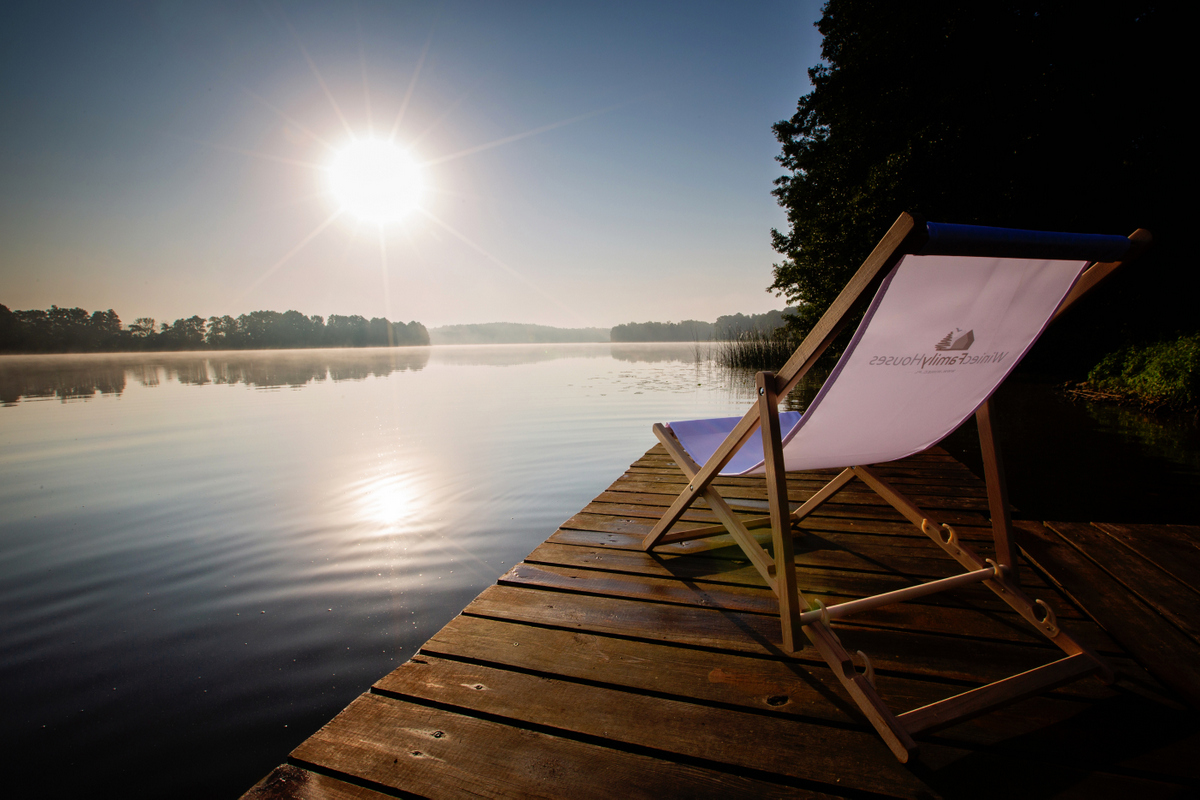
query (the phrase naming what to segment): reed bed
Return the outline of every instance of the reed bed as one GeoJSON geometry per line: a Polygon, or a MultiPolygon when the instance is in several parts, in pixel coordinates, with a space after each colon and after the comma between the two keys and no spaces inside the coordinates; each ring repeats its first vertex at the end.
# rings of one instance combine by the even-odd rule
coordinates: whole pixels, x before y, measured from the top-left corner
{"type": "Polygon", "coordinates": [[[755,330],[742,332],[731,338],[717,341],[714,356],[716,362],[723,366],[733,368],[776,371],[781,368],[799,345],[799,339],[782,328],[769,332],[755,330]]]}

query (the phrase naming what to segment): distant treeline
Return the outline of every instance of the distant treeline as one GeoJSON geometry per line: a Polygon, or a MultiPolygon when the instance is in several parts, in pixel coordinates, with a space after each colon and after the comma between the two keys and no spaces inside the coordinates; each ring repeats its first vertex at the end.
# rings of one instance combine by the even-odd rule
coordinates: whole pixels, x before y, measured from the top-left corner
{"type": "Polygon", "coordinates": [[[90,313],[83,309],[51,307],[47,310],[12,311],[0,304],[0,352],[19,353],[109,352],[218,349],[267,349],[428,345],[430,340],[427,329],[418,322],[394,323],[384,318],[367,319],[358,315],[306,316],[297,311],[256,311],[236,317],[228,316],[204,318],[197,316],[159,324],[152,318],[139,318],[126,327],[112,309],[90,313]]]}
{"type": "Polygon", "coordinates": [[[437,327],[430,330],[431,342],[436,345],[461,344],[542,343],[609,342],[609,330],[604,328],[561,328],[542,325],[498,322],[494,323],[453,325],[437,327]]]}
{"type": "Polygon", "coordinates": [[[744,333],[755,332],[769,333],[785,324],[785,313],[794,310],[789,308],[751,315],[738,314],[721,316],[713,323],[695,320],[686,320],[679,322],[659,322],[629,323],[612,327],[611,342],[677,342],[723,340],[733,339],[744,333]]]}

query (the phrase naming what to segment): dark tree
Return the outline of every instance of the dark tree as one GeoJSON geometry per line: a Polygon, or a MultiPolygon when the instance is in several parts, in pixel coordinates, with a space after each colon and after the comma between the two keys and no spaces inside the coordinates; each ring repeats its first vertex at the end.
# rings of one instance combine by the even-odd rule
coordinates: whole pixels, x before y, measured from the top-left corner
{"type": "Polygon", "coordinates": [[[237,320],[228,314],[221,317],[213,316],[208,319],[207,333],[205,341],[208,346],[215,349],[232,349],[238,345],[237,334],[237,320]]]}
{"type": "Polygon", "coordinates": [[[713,336],[714,327],[712,323],[691,319],[678,322],[658,322],[650,321],[642,323],[633,322],[615,326],[611,329],[610,338],[612,342],[684,342],[709,341],[713,336]]]}
{"type": "Polygon", "coordinates": [[[429,345],[428,329],[417,321],[394,323],[384,318],[366,319],[360,316],[330,316],[328,327],[321,316],[307,317],[297,311],[256,311],[234,318],[230,316],[204,318],[197,315],[159,324],[152,318],[139,318],[125,330],[114,310],[89,314],[81,308],[61,308],[54,306],[47,310],[12,311],[0,304],[0,352],[35,353],[141,350],[259,349],[429,345]]]}
{"type": "Polygon", "coordinates": [[[170,349],[185,350],[192,350],[201,348],[204,344],[207,324],[204,318],[195,315],[186,319],[178,319],[168,328],[164,322],[162,335],[166,344],[170,349]]]}
{"type": "Polygon", "coordinates": [[[1157,261],[1164,270],[1181,215],[1172,185],[1182,156],[1168,142],[1180,129],[1176,110],[1183,99],[1169,82],[1180,78],[1165,39],[1169,23],[1159,3],[1142,0],[1112,0],[1107,3],[931,1],[912,3],[830,0],[819,23],[824,64],[809,70],[815,90],[800,99],[796,115],[774,126],[788,174],[777,180],[774,193],[788,214],[788,231],[772,231],[774,248],[785,258],[775,266],[773,290],[799,306],[794,324],[802,334],[811,327],[899,212],[910,211],[938,221],[1055,230],[1127,234],[1138,225],[1155,231],[1157,261]]]}

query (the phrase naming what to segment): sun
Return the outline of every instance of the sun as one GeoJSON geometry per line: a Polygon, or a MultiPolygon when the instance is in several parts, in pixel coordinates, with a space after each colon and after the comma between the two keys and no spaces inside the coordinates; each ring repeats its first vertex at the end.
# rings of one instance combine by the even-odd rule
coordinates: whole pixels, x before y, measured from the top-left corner
{"type": "Polygon", "coordinates": [[[371,138],[356,140],[339,150],[328,167],[330,187],[337,202],[342,210],[365,221],[383,225],[400,221],[420,206],[424,190],[424,182],[420,167],[407,152],[389,141],[371,138]]]}

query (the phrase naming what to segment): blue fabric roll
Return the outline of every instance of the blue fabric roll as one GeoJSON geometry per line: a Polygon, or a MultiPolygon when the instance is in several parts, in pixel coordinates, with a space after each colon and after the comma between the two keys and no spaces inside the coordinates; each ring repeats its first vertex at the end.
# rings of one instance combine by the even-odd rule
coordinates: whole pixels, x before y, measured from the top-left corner
{"type": "Polygon", "coordinates": [[[927,228],[929,239],[919,255],[950,255],[1063,260],[1083,260],[1104,262],[1120,260],[1128,252],[1131,242],[1124,236],[1048,232],[929,222],[927,228]]]}

